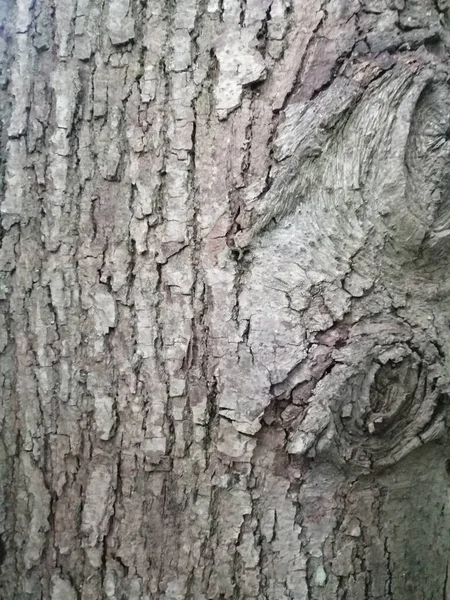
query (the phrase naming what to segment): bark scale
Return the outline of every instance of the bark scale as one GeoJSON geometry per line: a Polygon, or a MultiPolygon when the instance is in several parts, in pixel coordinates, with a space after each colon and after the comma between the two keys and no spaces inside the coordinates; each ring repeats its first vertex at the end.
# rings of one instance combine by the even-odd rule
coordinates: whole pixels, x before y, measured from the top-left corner
{"type": "Polygon", "coordinates": [[[450,305],[447,270],[450,234],[449,169],[450,94],[447,69],[450,14],[447,0],[112,0],[106,4],[90,0],[5,0],[0,7],[1,234],[0,413],[0,597],[9,600],[187,599],[450,600],[447,404],[450,305]]]}

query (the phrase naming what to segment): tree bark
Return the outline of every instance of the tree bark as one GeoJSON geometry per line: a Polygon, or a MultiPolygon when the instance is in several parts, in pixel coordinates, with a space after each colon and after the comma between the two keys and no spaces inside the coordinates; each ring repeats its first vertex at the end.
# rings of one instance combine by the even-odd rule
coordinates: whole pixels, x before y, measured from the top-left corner
{"type": "Polygon", "coordinates": [[[1,235],[0,268],[0,475],[0,598],[7,600],[291,599],[302,600],[449,600],[450,505],[448,444],[450,187],[449,1],[445,0],[219,0],[4,0],[0,6],[1,235]]]}

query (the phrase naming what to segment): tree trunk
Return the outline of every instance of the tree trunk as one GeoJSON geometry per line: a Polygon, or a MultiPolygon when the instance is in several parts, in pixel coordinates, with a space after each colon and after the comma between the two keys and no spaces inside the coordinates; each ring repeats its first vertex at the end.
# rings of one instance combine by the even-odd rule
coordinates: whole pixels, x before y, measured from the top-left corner
{"type": "Polygon", "coordinates": [[[447,398],[449,380],[450,124],[449,50],[450,4],[447,0],[239,0],[4,0],[0,6],[1,227],[0,418],[0,598],[6,600],[292,599],[299,600],[449,600],[450,509],[447,398]]]}

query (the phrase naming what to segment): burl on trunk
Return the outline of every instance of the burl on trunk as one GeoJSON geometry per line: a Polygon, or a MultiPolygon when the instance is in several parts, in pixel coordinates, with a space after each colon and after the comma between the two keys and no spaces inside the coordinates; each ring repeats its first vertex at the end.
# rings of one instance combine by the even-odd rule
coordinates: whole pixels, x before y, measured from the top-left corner
{"type": "Polygon", "coordinates": [[[4,0],[0,5],[0,311],[0,600],[450,600],[448,569],[450,546],[450,460],[448,411],[450,334],[450,4],[443,0],[4,0]]]}

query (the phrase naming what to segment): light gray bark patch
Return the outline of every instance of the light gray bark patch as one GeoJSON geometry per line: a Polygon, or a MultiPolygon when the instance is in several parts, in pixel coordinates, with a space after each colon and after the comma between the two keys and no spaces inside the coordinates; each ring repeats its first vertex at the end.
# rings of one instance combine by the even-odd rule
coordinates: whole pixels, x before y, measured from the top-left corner
{"type": "Polygon", "coordinates": [[[245,30],[227,31],[217,40],[215,52],[219,65],[219,79],[215,92],[217,107],[217,114],[219,119],[224,119],[240,105],[244,87],[250,84],[262,81],[266,78],[266,69],[263,58],[258,51],[254,48],[255,44],[254,31],[245,30]]]}
{"type": "Polygon", "coordinates": [[[131,14],[131,3],[127,0],[113,0],[109,3],[108,18],[108,31],[112,45],[119,45],[124,44],[133,39],[135,34],[134,29],[135,25],[134,20],[131,14]]]}
{"type": "Polygon", "coordinates": [[[105,461],[101,457],[93,461],[88,478],[82,515],[81,532],[85,536],[85,544],[89,547],[94,547],[101,542],[108,531],[108,524],[112,512],[114,497],[115,475],[111,461],[105,461]]]}

